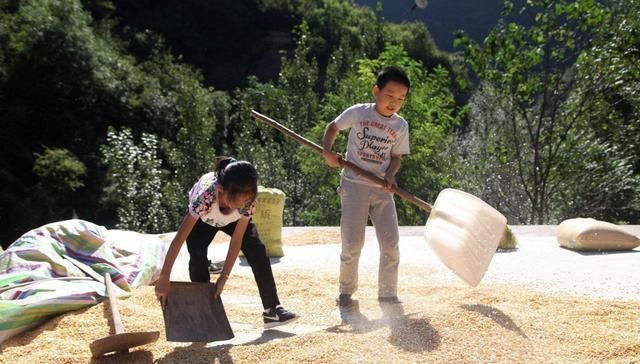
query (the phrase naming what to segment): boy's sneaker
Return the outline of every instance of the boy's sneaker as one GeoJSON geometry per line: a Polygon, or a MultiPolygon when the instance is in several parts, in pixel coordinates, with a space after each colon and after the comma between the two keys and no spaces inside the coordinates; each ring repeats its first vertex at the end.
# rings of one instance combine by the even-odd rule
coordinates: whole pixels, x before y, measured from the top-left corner
{"type": "Polygon", "coordinates": [[[289,311],[285,309],[281,306],[277,306],[276,308],[272,308],[267,311],[263,313],[264,328],[268,329],[296,321],[299,317],[296,313],[289,311]]]}
{"type": "Polygon", "coordinates": [[[351,294],[340,294],[336,299],[336,303],[341,307],[348,307],[352,305],[354,303],[351,297],[351,294]]]}

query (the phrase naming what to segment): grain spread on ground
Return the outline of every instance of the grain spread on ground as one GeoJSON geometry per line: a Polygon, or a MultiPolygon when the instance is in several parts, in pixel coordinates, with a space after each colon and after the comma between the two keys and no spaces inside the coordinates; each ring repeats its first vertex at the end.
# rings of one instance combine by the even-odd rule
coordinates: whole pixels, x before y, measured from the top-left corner
{"type": "MultiPolygon", "coordinates": [[[[315,244],[340,244],[341,242],[340,233],[332,229],[321,229],[321,228],[289,235],[282,235],[282,244],[286,250],[286,246],[295,246],[315,244]]],[[[216,235],[213,241],[214,244],[228,243],[231,237],[221,232],[216,235]]]]}
{"type": "MultiPolygon", "coordinates": [[[[235,345],[223,343],[171,343],[166,341],[161,312],[151,286],[144,286],[135,290],[132,297],[118,302],[123,323],[127,332],[161,330],[160,339],[155,343],[134,348],[129,354],[112,354],[95,361],[101,363],[232,363],[259,362],[282,363],[419,362],[450,362],[463,363],[594,362],[631,363],[640,361],[640,305],[638,301],[597,300],[533,293],[524,287],[493,284],[470,288],[462,283],[430,284],[425,279],[428,269],[401,268],[402,282],[399,294],[404,301],[402,305],[380,306],[375,299],[377,280],[375,274],[366,273],[360,276],[360,289],[354,298],[358,301],[358,312],[342,313],[334,303],[336,275],[305,271],[280,273],[276,275],[281,295],[288,307],[297,311],[303,317],[292,326],[262,333],[257,292],[247,292],[255,287],[250,275],[236,275],[228,282],[223,295],[228,316],[237,337],[244,333],[257,332],[257,340],[235,345]],[[297,324],[313,329],[301,334],[295,334],[297,324]]],[[[109,322],[108,305],[100,304],[56,317],[41,326],[3,342],[0,363],[85,363],[90,361],[89,343],[114,332],[109,322]]]]}

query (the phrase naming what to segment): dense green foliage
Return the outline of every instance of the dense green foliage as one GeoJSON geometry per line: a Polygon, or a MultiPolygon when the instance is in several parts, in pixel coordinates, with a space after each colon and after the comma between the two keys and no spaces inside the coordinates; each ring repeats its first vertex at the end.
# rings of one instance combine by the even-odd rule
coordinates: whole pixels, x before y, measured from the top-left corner
{"type": "Polygon", "coordinates": [[[153,231],[171,229],[175,223],[168,218],[172,207],[166,203],[171,201],[170,197],[175,195],[174,191],[179,185],[174,181],[168,185],[163,185],[164,180],[161,169],[162,162],[158,157],[158,140],[154,135],[142,134],[139,144],[134,141],[130,130],[126,129],[120,132],[109,130],[106,144],[104,144],[102,150],[106,164],[110,166],[110,186],[105,194],[107,198],[113,198],[113,203],[117,208],[117,214],[119,222],[116,226],[127,229],[139,231],[153,231]]]}
{"type": "Polygon", "coordinates": [[[83,163],[76,158],[66,149],[48,149],[47,147],[42,155],[36,153],[33,168],[33,172],[37,177],[38,181],[34,187],[32,192],[34,196],[38,196],[39,206],[40,213],[45,213],[45,218],[49,219],[53,218],[63,212],[69,215],[73,213],[69,208],[67,201],[73,198],[73,193],[84,186],[84,178],[86,174],[86,168],[83,163]]]}
{"type": "MultiPolygon", "coordinates": [[[[371,102],[375,72],[391,63],[408,69],[413,85],[402,113],[411,126],[411,154],[405,158],[398,179],[403,188],[430,202],[443,187],[455,187],[474,192],[506,214],[512,223],[555,223],[566,217],[581,216],[637,223],[640,216],[640,155],[636,141],[640,132],[639,1],[622,0],[608,7],[594,0],[566,1],[530,0],[524,12],[537,15],[529,28],[508,21],[511,8],[507,7],[503,19],[481,45],[462,35],[458,36],[465,53],[454,55],[439,51],[424,24],[385,22],[379,10],[355,6],[348,0],[271,0],[223,2],[178,1],[0,0],[0,207],[0,241],[4,247],[27,230],[52,221],[78,217],[111,227],[161,233],[175,229],[185,211],[187,191],[198,176],[211,169],[214,156],[226,154],[252,161],[259,167],[262,185],[283,189],[287,195],[285,225],[334,225],[339,223],[338,171],[328,168],[321,157],[250,118],[250,109],[257,109],[319,144],[325,125],[353,103],[371,102]],[[480,87],[473,88],[463,62],[470,64],[480,87]]],[[[426,213],[398,199],[400,224],[424,224],[426,213]]],[[[338,136],[336,150],[344,150],[346,135],[338,136]]]]}
{"type": "MultiPolygon", "coordinates": [[[[584,67],[592,62],[603,64],[602,41],[615,48],[623,45],[610,43],[623,40],[608,38],[608,23],[621,21],[637,31],[637,13],[630,23],[619,10],[632,6],[633,0],[621,6],[617,12],[610,13],[602,3],[594,0],[569,1],[529,0],[526,11],[537,11],[534,24],[526,29],[515,23],[501,22],[480,45],[461,34],[457,39],[464,46],[466,59],[483,82],[472,100],[471,129],[461,140],[461,154],[465,163],[474,173],[459,177],[464,187],[475,192],[504,212],[515,222],[540,224],[559,221],[570,216],[588,216],[617,221],[637,221],[640,208],[638,201],[638,174],[629,158],[637,158],[628,144],[633,143],[629,133],[616,140],[606,130],[613,130],[617,136],[624,129],[636,130],[639,121],[637,115],[638,103],[627,97],[630,114],[623,116],[614,110],[619,106],[606,99],[615,95],[612,89],[601,92],[604,88],[615,87],[627,70],[637,67],[631,65],[629,56],[637,58],[633,51],[619,57],[626,60],[600,67],[601,74],[595,75],[584,67]],[[618,75],[609,74],[618,68],[618,75]],[[597,76],[597,85],[590,79],[597,76]]],[[[623,81],[627,88],[638,82],[637,73],[623,81]]],[[[626,47],[634,44],[626,41],[626,47]]]]}

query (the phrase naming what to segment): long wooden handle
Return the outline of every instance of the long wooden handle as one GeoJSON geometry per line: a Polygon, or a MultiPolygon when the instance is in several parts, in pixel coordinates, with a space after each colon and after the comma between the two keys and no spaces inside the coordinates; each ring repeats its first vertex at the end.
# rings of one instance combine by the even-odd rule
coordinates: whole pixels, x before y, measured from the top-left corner
{"type": "Polygon", "coordinates": [[[111,278],[108,272],[104,276],[104,280],[107,290],[111,311],[115,332],[115,334],[120,334],[124,333],[124,329],[119,312],[117,304],[117,300],[116,295],[111,278]]]}
{"type": "MultiPolygon", "coordinates": [[[[301,144],[321,154],[323,153],[323,148],[319,145],[307,139],[274,120],[254,110],[251,110],[251,115],[258,120],[262,121],[277,130],[301,144]]],[[[341,166],[351,169],[359,175],[376,184],[382,187],[386,187],[386,181],[383,179],[367,171],[352,163],[340,158],[340,162],[341,166]]],[[[428,212],[432,211],[432,206],[426,202],[399,187],[396,187],[395,194],[408,201],[420,208],[428,212]]]]}

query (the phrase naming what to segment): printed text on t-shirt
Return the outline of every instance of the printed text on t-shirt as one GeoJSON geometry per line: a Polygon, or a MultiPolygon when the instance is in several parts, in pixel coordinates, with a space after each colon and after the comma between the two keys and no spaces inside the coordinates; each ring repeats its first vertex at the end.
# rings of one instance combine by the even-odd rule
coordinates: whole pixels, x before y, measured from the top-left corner
{"type": "Polygon", "coordinates": [[[364,159],[374,163],[380,163],[386,160],[386,153],[394,142],[394,138],[397,133],[393,130],[389,128],[385,124],[375,121],[370,121],[366,120],[359,123],[362,128],[362,131],[357,133],[356,135],[359,140],[359,153],[362,159],[364,159]],[[381,136],[372,134],[372,131],[376,129],[382,130],[388,135],[381,136]]]}

